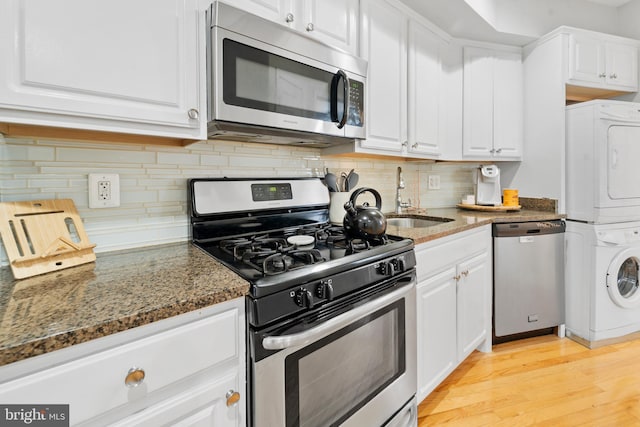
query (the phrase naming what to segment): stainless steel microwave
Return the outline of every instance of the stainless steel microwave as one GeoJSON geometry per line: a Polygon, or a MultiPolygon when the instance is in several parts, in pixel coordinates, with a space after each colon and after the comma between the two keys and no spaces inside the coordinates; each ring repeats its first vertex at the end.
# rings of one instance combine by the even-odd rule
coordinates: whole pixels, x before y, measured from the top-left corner
{"type": "Polygon", "coordinates": [[[216,1],[210,7],[207,14],[208,31],[207,48],[208,138],[271,143],[329,146],[365,138],[365,95],[367,63],[362,59],[279,24],[216,1]]]}

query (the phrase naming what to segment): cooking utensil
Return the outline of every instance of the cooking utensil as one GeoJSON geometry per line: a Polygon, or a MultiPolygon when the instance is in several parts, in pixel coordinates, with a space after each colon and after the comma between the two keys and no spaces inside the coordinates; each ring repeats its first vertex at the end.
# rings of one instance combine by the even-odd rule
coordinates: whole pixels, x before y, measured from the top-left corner
{"type": "Polygon", "coordinates": [[[340,186],[339,184],[340,191],[344,191],[342,192],[348,191],[347,188],[348,185],[346,181],[347,181],[347,174],[344,172],[342,172],[339,181],[340,186]]]}
{"type": "Polygon", "coordinates": [[[324,177],[325,183],[330,192],[339,192],[337,178],[333,173],[327,172],[324,177]]]}
{"type": "Polygon", "coordinates": [[[353,169],[352,169],[347,176],[347,187],[348,187],[347,191],[356,187],[358,183],[359,179],[359,175],[353,171],[355,170],[353,169]]]}
{"type": "Polygon", "coordinates": [[[352,236],[362,238],[366,240],[379,240],[384,236],[386,229],[386,218],[381,211],[381,196],[377,191],[371,188],[362,187],[354,191],[349,201],[344,206],[346,213],[343,223],[346,232],[352,236]],[[365,192],[370,192],[375,198],[376,204],[375,208],[366,204],[361,205],[356,205],[356,199],[365,192]]]}
{"type": "Polygon", "coordinates": [[[19,279],[95,261],[96,257],[93,251],[95,244],[91,244],[84,230],[82,222],[71,199],[46,200],[0,203],[0,236],[5,247],[14,277],[19,279]]]}

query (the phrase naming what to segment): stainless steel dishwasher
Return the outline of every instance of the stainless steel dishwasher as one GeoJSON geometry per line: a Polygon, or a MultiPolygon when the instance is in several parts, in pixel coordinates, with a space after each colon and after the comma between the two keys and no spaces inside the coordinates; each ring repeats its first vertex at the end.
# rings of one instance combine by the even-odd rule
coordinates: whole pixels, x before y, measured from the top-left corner
{"type": "Polygon", "coordinates": [[[550,328],[564,324],[564,241],[565,223],[561,220],[508,223],[497,223],[493,225],[494,253],[494,336],[499,343],[500,338],[550,328]]]}

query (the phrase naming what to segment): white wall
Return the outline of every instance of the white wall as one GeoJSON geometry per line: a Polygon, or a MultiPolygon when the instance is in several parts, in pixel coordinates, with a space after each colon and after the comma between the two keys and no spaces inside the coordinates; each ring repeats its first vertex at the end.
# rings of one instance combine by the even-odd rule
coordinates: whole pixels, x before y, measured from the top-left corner
{"type": "Polygon", "coordinates": [[[519,193],[528,197],[540,198],[544,197],[558,200],[558,211],[564,213],[565,171],[565,128],[564,124],[565,106],[565,91],[563,81],[562,59],[563,39],[559,36],[540,44],[534,51],[524,51],[524,132],[523,163],[512,162],[503,166],[502,170],[503,184],[519,189],[519,193]]]}

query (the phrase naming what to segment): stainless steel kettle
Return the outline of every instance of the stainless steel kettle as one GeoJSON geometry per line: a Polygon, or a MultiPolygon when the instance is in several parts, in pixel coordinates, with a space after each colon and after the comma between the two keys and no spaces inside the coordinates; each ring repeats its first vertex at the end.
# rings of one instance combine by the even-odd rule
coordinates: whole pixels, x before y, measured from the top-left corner
{"type": "Polygon", "coordinates": [[[381,196],[377,191],[371,188],[362,187],[355,190],[352,194],[349,201],[344,205],[346,212],[343,223],[346,232],[353,237],[362,238],[368,240],[381,240],[385,234],[387,224],[385,215],[381,212],[381,196]],[[375,197],[376,206],[369,206],[367,202],[362,205],[356,205],[356,198],[367,191],[375,197]]]}

